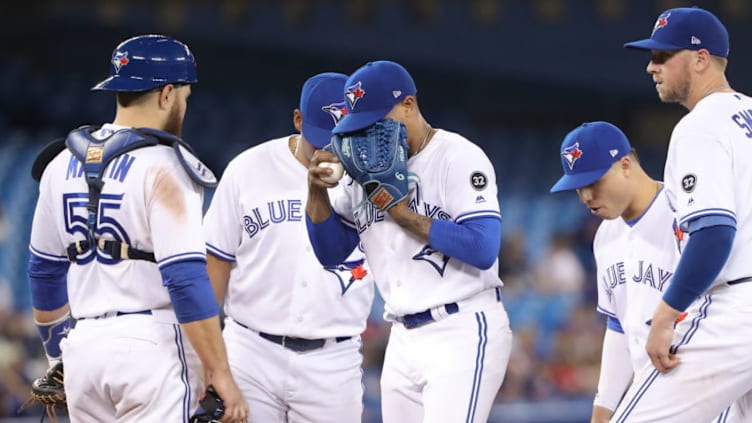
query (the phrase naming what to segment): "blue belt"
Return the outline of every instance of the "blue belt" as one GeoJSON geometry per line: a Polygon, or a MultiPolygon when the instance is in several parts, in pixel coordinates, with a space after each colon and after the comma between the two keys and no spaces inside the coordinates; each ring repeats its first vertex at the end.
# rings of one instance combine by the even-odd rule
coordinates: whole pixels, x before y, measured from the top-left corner
{"type": "Polygon", "coordinates": [[[140,314],[145,315],[151,315],[153,311],[149,310],[141,310],[143,311],[127,312],[123,312],[119,311],[115,312],[108,312],[97,316],[83,317],[78,318],[77,320],[85,320],[90,319],[90,320],[107,318],[112,317],[116,317],[126,315],[140,314]]]}
{"type": "MultiPolygon", "coordinates": [[[[323,348],[325,346],[327,339],[312,339],[300,338],[288,336],[274,335],[262,332],[258,332],[259,336],[269,341],[273,342],[293,351],[298,352],[307,352],[323,348]]],[[[343,342],[352,338],[351,336],[343,336],[334,338],[337,343],[343,342]]],[[[250,330],[249,327],[233,319],[236,323],[242,327],[250,330]]]]}
{"type": "MultiPolygon", "coordinates": [[[[420,312],[396,317],[396,321],[401,323],[408,329],[415,328],[431,322],[435,321],[430,309],[420,312]]],[[[454,314],[459,312],[459,305],[456,303],[449,303],[442,306],[448,315],[454,314]]],[[[501,302],[501,287],[496,287],[495,289],[497,302],[501,302]]]]}

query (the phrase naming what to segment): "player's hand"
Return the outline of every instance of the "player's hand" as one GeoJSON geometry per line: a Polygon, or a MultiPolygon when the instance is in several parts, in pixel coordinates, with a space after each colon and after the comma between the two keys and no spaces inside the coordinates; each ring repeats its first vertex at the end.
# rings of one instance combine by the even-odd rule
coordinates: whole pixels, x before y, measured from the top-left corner
{"type": "Polygon", "coordinates": [[[314,188],[325,189],[334,187],[338,185],[338,183],[328,183],[321,179],[322,176],[329,176],[333,173],[331,169],[319,166],[319,163],[326,162],[339,163],[339,160],[336,155],[332,152],[324,150],[316,150],[311,158],[308,169],[309,171],[308,176],[309,188],[313,189],[314,188]]]}
{"type": "Polygon", "coordinates": [[[229,371],[212,373],[211,380],[206,382],[213,384],[215,390],[224,403],[225,407],[225,412],[220,422],[227,423],[248,423],[248,406],[229,371]]]}
{"type": "Polygon", "coordinates": [[[663,301],[660,301],[652,319],[651,326],[646,345],[646,351],[650,358],[655,368],[662,373],[669,371],[678,365],[680,361],[678,357],[670,351],[671,345],[673,340],[675,323],[682,313],[674,309],[663,301]]]}
{"type": "Polygon", "coordinates": [[[609,423],[611,417],[614,411],[601,406],[594,405],[590,423],[609,423]]]}

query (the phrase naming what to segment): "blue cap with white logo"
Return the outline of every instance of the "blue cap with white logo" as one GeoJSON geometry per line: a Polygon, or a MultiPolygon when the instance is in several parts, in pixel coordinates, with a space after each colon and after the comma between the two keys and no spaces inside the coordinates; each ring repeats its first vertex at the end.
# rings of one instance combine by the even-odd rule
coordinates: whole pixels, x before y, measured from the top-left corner
{"type": "Polygon", "coordinates": [[[330,143],[332,128],[347,114],[342,93],[348,75],[329,72],[315,75],[307,80],[304,84],[301,92],[300,107],[303,119],[302,126],[302,132],[305,139],[318,150],[330,143]]]}
{"type": "Polygon", "coordinates": [[[367,127],[385,117],[395,105],[403,101],[405,97],[416,94],[417,90],[414,81],[405,68],[395,62],[387,61],[377,61],[367,63],[352,74],[345,84],[345,101],[348,113],[337,125],[333,132],[338,134],[356,131],[367,127]]]}
{"type": "Polygon", "coordinates": [[[713,55],[726,58],[729,53],[729,37],[727,29],[715,15],[703,9],[695,7],[675,8],[664,11],[657,19],[650,38],[624,44],[624,47],[642,50],[655,50],[672,51],[685,49],[694,50],[706,49],[713,55]]]}
{"type": "Polygon", "coordinates": [[[615,163],[631,151],[631,146],[625,134],[617,127],[607,122],[597,121],[585,123],[568,133],[562,143],[560,152],[564,174],[555,185],[551,188],[550,192],[557,192],[578,189],[592,184],[599,180],[611,167],[615,163]]]}

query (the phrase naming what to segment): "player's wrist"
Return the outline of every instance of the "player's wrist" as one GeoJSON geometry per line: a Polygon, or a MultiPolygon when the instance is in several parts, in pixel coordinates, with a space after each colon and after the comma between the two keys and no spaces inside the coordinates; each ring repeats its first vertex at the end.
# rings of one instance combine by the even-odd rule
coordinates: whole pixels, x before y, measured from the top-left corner
{"type": "Polygon", "coordinates": [[[654,314],[651,325],[664,325],[668,324],[673,325],[676,321],[682,314],[681,311],[674,308],[664,301],[663,300],[659,302],[654,314]]]}

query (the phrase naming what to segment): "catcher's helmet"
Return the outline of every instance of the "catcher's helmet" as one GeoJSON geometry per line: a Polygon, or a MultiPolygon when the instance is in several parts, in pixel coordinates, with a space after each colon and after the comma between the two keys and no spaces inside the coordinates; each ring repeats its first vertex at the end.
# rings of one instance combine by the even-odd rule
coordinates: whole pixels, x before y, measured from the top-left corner
{"type": "Polygon", "coordinates": [[[189,49],[184,43],[162,35],[141,35],[126,40],[119,44],[113,51],[111,60],[110,77],[95,85],[91,90],[128,91],[144,91],[171,83],[197,83],[195,58],[189,49]]]}

